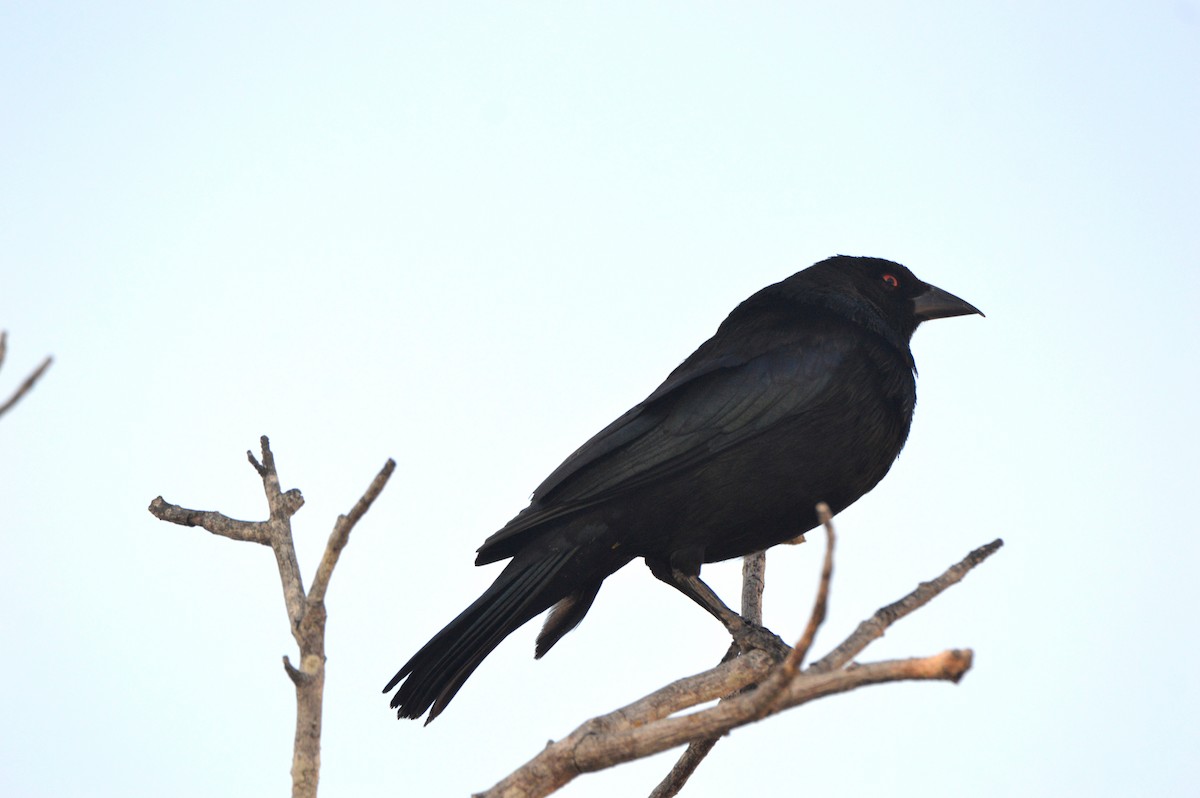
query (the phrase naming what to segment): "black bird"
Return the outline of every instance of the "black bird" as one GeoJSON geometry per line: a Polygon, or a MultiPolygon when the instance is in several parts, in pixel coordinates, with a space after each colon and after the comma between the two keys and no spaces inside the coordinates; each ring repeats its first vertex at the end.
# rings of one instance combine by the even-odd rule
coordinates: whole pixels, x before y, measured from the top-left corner
{"type": "Polygon", "coordinates": [[[698,578],[701,564],[742,556],[788,540],[818,524],[814,505],[824,500],[836,514],[873,488],[884,477],[906,441],[915,404],[915,365],[908,343],[921,321],[981,312],[968,303],[919,279],[901,264],[875,258],[836,256],[755,293],[736,308],[708,341],[676,368],[654,392],[579,448],[534,491],[530,505],[479,547],[476,566],[512,558],[485,593],[431,639],[393,677],[383,692],[399,687],[390,703],[400,717],[417,718],[429,711],[427,723],[440,714],[482,660],[510,633],[551,607],[534,652],[539,659],[586,615],[604,579],[637,557],[644,558],[654,575],[678,588],[725,622],[735,634],[749,630],[698,578]]]}

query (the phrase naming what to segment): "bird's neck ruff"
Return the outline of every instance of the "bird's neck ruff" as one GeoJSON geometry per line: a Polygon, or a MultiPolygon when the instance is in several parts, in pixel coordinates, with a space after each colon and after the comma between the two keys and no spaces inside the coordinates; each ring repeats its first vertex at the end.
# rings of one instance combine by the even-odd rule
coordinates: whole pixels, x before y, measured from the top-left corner
{"type": "Polygon", "coordinates": [[[874,304],[850,297],[841,292],[810,291],[805,295],[793,298],[793,300],[849,321],[874,333],[880,337],[904,360],[911,370],[916,371],[916,366],[910,348],[910,341],[915,327],[900,329],[874,304]]]}

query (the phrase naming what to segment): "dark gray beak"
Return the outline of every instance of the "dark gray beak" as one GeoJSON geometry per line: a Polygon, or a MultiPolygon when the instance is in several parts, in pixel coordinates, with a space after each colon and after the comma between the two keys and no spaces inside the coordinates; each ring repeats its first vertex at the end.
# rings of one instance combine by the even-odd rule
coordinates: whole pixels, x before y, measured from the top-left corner
{"type": "Polygon", "coordinates": [[[914,315],[919,321],[973,314],[984,316],[982,312],[969,303],[935,286],[929,285],[924,292],[912,298],[914,315]]]}

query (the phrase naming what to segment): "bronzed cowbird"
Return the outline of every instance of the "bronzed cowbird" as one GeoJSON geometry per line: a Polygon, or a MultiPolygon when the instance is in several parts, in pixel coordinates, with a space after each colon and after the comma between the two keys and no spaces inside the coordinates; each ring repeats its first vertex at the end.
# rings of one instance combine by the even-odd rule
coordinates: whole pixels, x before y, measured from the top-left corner
{"type": "Polygon", "coordinates": [[[534,492],[529,505],[479,547],[476,565],[510,559],[491,587],[414,655],[385,686],[399,717],[437,717],[484,658],[511,632],[547,609],[551,610],[535,645],[538,658],[584,618],[605,579],[635,558],[643,558],[655,575],[681,590],[737,631],[737,619],[698,578],[701,565],[763,550],[817,526],[815,505],[823,500],[836,514],[877,485],[898,455],[908,435],[915,403],[915,367],[909,339],[922,321],[981,312],[970,304],[920,280],[901,264],[875,258],[836,256],[759,291],[736,307],[715,333],[646,398],[572,453],[534,492]]]}

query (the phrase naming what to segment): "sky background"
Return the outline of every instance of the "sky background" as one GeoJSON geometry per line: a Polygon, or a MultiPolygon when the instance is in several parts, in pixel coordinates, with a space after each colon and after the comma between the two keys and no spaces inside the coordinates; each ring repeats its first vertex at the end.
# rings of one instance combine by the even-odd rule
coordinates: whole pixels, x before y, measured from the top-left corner
{"type": "MultiPolygon", "coordinates": [[[[634,563],[608,581],[586,621],[542,661],[532,661],[534,623],[504,642],[433,725],[397,721],[379,690],[405,659],[482,591],[499,567],[472,568],[474,548],[524,506],[532,489],[574,448],[652,390],[747,295],[833,253],[890,257],[989,314],[928,323],[915,335],[919,401],[909,445],[884,483],[842,515],[831,613],[813,652],[821,656],[871,613],[996,536],[1007,545],[978,571],[865,651],[864,661],[974,648],[975,667],[960,684],[897,684],[830,698],[732,735],[714,750],[683,795],[778,794],[1040,796],[1184,795],[1200,780],[1194,608],[1200,605],[1196,396],[1200,381],[1200,3],[1135,3],[627,3],[423,4],[6,2],[0,10],[0,327],[10,332],[0,391],[5,398],[47,353],[56,359],[43,381],[0,424],[0,684],[0,793],[11,796],[287,795],[295,701],[279,657],[295,652],[270,551],[157,521],[145,509],[153,497],[245,519],[265,517],[261,485],[244,454],[270,435],[284,488],[300,488],[308,501],[293,522],[307,583],[338,513],[347,511],[389,456],[399,465],[382,498],[358,526],[332,579],[321,787],[323,796],[461,795],[486,788],[580,722],[717,662],[727,644],[720,626],[634,563]]],[[[785,638],[799,637],[816,588],[821,542],[770,554],[765,620],[785,638]]],[[[563,796],[646,795],[676,759],[677,751],[573,782],[563,796]]],[[[736,598],[737,562],[704,570],[720,593],[736,598]]]]}

